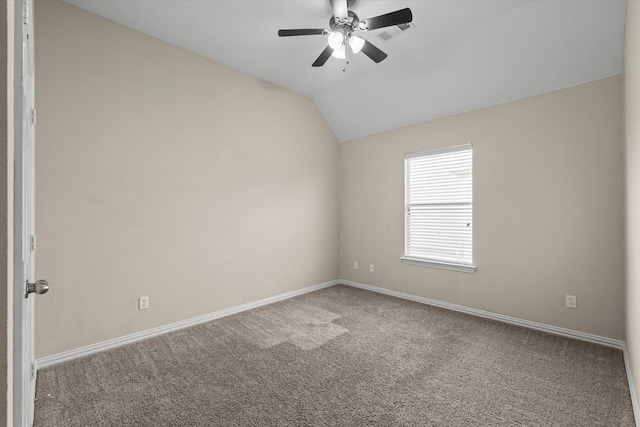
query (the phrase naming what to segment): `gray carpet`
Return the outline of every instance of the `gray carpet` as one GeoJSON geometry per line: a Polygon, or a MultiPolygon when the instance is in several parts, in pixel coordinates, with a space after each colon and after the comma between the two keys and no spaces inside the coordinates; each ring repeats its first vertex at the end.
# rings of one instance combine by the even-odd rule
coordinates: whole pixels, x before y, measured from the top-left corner
{"type": "Polygon", "coordinates": [[[633,416],[622,353],[614,349],[552,335],[340,285],[211,322],[44,369],[38,372],[36,397],[52,394],[36,401],[35,426],[253,426],[634,426],[633,416]]]}

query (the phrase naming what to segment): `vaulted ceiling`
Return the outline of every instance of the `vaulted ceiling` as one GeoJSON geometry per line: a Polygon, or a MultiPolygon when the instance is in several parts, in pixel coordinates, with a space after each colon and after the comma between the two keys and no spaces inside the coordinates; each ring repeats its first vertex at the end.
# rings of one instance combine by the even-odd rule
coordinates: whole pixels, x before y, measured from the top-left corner
{"type": "Polygon", "coordinates": [[[625,2],[621,0],[428,0],[356,0],[351,8],[361,19],[408,7],[413,11],[413,27],[384,41],[380,36],[385,28],[360,34],[387,54],[388,58],[377,64],[362,54],[352,56],[348,65],[342,60],[330,58],[323,67],[310,67],[327,44],[327,36],[278,37],[277,30],[285,28],[327,28],[332,12],[329,0],[64,0],[69,3],[241,71],[310,97],[316,105],[339,140],[344,141],[441,117],[576,85],[622,73],[625,2]]]}

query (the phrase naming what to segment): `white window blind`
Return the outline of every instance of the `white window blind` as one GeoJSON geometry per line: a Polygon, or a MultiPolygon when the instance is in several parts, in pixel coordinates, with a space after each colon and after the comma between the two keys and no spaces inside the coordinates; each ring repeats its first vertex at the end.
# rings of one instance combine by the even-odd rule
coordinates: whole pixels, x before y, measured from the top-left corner
{"type": "Polygon", "coordinates": [[[473,271],[472,243],[472,144],[458,146],[405,155],[405,253],[404,262],[411,261],[467,271],[473,271]],[[464,268],[455,268],[456,264],[464,268]]]}

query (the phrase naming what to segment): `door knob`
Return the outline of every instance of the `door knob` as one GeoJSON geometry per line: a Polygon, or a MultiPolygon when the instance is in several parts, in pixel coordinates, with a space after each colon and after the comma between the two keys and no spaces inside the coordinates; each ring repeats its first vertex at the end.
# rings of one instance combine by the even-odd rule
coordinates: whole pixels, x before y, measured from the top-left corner
{"type": "Polygon", "coordinates": [[[31,283],[27,281],[26,293],[25,297],[29,297],[29,294],[34,293],[38,295],[45,294],[49,289],[49,285],[47,281],[45,280],[39,280],[34,283],[31,283]]]}

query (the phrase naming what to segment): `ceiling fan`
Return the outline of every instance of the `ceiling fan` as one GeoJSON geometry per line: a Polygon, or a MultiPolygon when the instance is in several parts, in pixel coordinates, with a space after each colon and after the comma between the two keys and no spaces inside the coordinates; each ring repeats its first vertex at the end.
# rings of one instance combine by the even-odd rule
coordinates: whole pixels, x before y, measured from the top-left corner
{"type": "Polygon", "coordinates": [[[388,55],[363,38],[353,34],[357,31],[367,31],[390,26],[410,23],[412,19],[412,11],[407,8],[363,20],[360,20],[356,13],[348,9],[355,0],[330,0],[333,12],[333,16],[329,20],[329,29],[316,28],[312,29],[282,29],[278,31],[278,36],[283,37],[309,35],[328,35],[328,45],[311,66],[318,67],[324,65],[331,55],[342,60],[348,56],[348,46],[355,55],[360,51],[377,63],[385,59],[388,55]]]}

